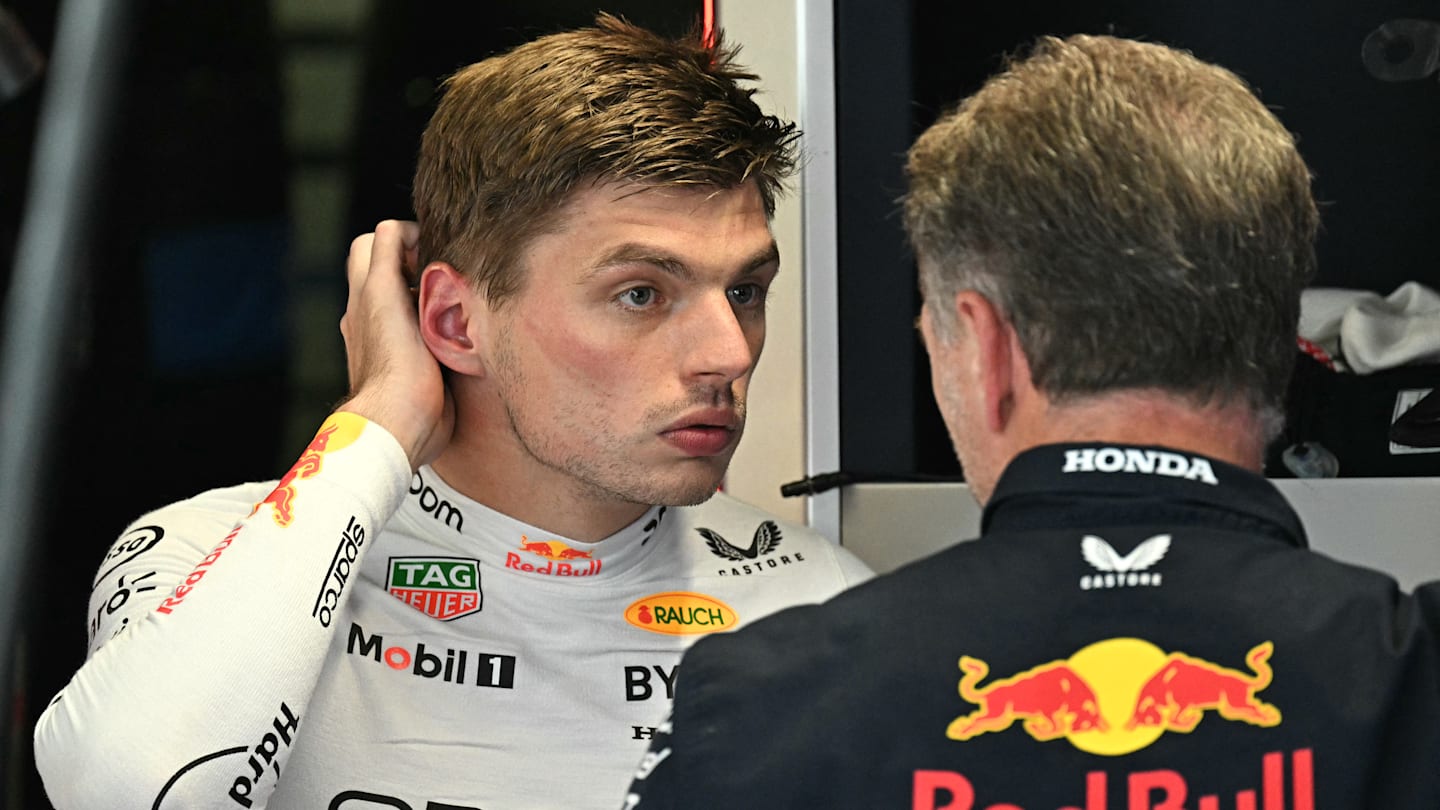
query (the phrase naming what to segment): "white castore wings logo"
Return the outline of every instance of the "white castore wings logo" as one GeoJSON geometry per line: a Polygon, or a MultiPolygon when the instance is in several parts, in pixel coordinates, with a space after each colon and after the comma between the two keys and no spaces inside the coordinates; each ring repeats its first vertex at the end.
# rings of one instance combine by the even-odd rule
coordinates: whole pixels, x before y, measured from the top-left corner
{"type": "Polygon", "coordinates": [[[776,523],[766,520],[758,526],[748,548],[742,549],[733,545],[717,532],[706,528],[697,528],[697,532],[704,538],[709,549],[716,555],[725,559],[740,561],[745,560],[754,560],[777,548],[781,539],[781,531],[776,523]]]}
{"type": "Polygon", "coordinates": [[[1082,555],[1087,562],[1103,574],[1081,576],[1082,590],[1134,586],[1157,586],[1161,584],[1161,574],[1146,571],[1165,557],[1170,547],[1171,535],[1163,534],[1148,538],[1133,549],[1128,555],[1122,556],[1106,541],[1098,536],[1086,535],[1081,542],[1082,555]]]}

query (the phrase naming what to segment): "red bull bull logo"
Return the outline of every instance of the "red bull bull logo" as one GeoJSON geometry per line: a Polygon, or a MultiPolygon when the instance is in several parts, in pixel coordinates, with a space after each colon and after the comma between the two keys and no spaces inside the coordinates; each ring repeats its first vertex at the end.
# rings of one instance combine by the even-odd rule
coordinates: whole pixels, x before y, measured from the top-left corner
{"type": "Polygon", "coordinates": [[[951,739],[966,740],[983,733],[1003,730],[1019,719],[1025,730],[1038,740],[1046,741],[1077,732],[1093,730],[1107,731],[1109,726],[1099,712],[1097,699],[1091,687],[1064,662],[1058,661],[1033,668],[1013,677],[997,681],[982,690],[976,687],[988,674],[989,669],[985,662],[965,656],[960,659],[960,667],[965,673],[959,685],[960,696],[980,707],[974,713],[954,720],[946,733],[951,739]]]}
{"type": "Polygon", "coordinates": [[[1272,727],[1281,723],[1281,715],[1278,709],[1257,699],[1254,694],[1269,685],[1273,674],[1268,662],[1274,645],[1267,641],[1251,649],[1245,659],[1255,675],[1249,675],[1180,653],[1172,653],[1166,665],[1142,686],[1127,728],[1132,729],[1142,726],[1155,726],[1188,733],[1198,725],[1205,710],[1213,710],[1226,719],[1246,722],[1257,726],[1272,727]]]}
{"type": "Polygon", "coordinates": [[[593,559],[593,552],[574,548],[559,540],[537,541],[530,541],[527,536],[522,535],[520,549],[553,560],[593,559]]]}
{"type": "Polygon", "coordinates": [[[563,577],[589,576],[599,573],[604,561],[593,558],[593,552],[571,547],[561,540],[532,541],[522,534],[519,550],[546,559],[546,563],[537,563],[514,552],[506,552],[506,568],[532,573],[563,577]]]}
{"type": "Polygon", "coordinates": [[[1017,722],[1034,739],[1046,742],[1064,737],[1078,749],[1099,755],[1120,756],[1147,747],[1167,731],[1186,733],[1194,730],[1208,711],[1223,719],[1271,728],[1281,723],[1281,710],[1255,697],[1273,680],[1269,663],[1274,643],[1267,641],[1253,647],[1244,657],[1251,673],[1228,668],[1179,652],[1167,654],[1146,640],[1119,637],[1089,645],[1067,659],[1054,661],[981,685],[990,673],[986,662],[966,655],[960,658],[959,696],[978,708],[951,721],[946,736],[962,742],[986,733],[1004,731],[1017,722]]]}
{"type": "Polygon", "coordinates": [[[363,417],[346,412],[337,412],[328,418],[293,466],[280,480],[275,489],[253,508],[252,515],[268,504],[273,508],[273,517],[278,526],[288,527],[293,520],[296,494],[295,485],[298,480],[311,477],[321,470],[325,454],[342,449],[355,441],[365,427],[366,421],[363,417]]]}

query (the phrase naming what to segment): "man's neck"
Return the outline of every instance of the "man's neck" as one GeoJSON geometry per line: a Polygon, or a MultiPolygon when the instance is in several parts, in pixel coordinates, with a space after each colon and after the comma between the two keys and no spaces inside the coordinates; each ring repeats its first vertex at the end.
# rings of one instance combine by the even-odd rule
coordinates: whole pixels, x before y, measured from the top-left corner
{"type": "Polygon", "coordinates": [[[1051,404],[1046,414],[1032,424],[1024,443],[1028,446],[1064,442],[1099,442],[1144,445],[1159,445],[1203,455],[1258,472],[1264,467],[1264,428],[1252,408],[1233,404],[1211,404],[1200,406],[1161,392],[1128,391],[1061,405],[1051,404]]]}
{"type": "Polygon", "coordinates": [[[439,476],[460,493],[502,514],[570,540],[589,542],[602,541],[641,517],[650,508],[588,487],[565,474],[536,460],[509,431],[494,429],[500,423],[496,418],[458,419],[451,442],[432,465],[439,476]]]}
{"type": "Polygon", "coordinates": [[[1046,444],[1087,442],[1163,446],[1210,457],[1258,472],[1263,469],[1265,431],[1256,412],[1240,405],[1198,405],[1159,391],[1125,391],[1058,405],[1041,396],[1026,398],[1003,434],[992,434],[976,445],[974,470],[967,466],[972,491],[981,504],[986,503],[1001,472],[1020,452],[1046,444]]]}

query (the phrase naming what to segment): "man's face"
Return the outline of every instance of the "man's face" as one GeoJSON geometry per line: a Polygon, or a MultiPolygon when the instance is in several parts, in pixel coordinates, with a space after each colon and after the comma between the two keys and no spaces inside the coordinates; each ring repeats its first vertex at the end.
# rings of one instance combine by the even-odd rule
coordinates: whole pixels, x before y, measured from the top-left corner
{"type": "Polygon", "coordinates": [[[553,482],[566,496],[643,504],[693,504],[709,498],[719,484],[743,431],[746,388],[765,341],[765,298],[779,263],[760,194],[752,182],[731,189],[655,187],[610,183],[579,189],[561,212],[560,227],[534,239],[522,257],[523,286],[491,316],[489,375],[510,423],[507,438],[515,441],[532,480],[553,482]]]}

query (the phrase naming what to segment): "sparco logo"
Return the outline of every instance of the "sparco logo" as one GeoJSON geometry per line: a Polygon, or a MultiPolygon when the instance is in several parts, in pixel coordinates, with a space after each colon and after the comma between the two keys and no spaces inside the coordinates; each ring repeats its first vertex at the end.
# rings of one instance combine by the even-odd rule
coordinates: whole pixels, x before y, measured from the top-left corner
{"type": "Polygon", "coordinates": [[[352,621],[347,644],[347,653],[369,658],[398,672],[409,671],[411,675],[451,683],[509,689],[513,688],[517,660],[515,656],[471,651],[451,648],[428,648],[424,642],[417,642],[413,650],[398,645],[386,646],[380,633],[367,637],[362,627],[352,621]]]}
{"type": "Polygon", "coordinates": [[[463,529],[463,513],[448,501],[440,497],[434,489],[426,484],[421,474],[417,471],[413,475],[409,491],[411,495],[415,495],[422,510],[430,514],[437,520],[453,528],[460,533],[463,529]]]}
{"type": "Polygon", "coordinates": [[[389,593],[417,610],[443,621],[449,621],[481,610],[483,599],[477,560],[454,558],[415,558],[390,558],[386,586],[389,593]]]}
{"type": "Polygon", "coordinates": [[[769,556],[780,544],[782,537],[781,529],[772,521],[766,520],[758,526],[748,547],[742,549],[732,544],[716,531],[706,528],[696,528],[697,533],[702,536],[711,552],[717,556],[741,564],[717,570],[720,576],[733,575],[740,576],[754,574],[805,560],[802,554],[787,555],[769,556]]]}
{"type": "Polygon", "coordinates": [[[1218,485],[1218,481],[1209,462],[1201,457],[1188,457],[1172,452],[1133,448],[1104,447],[1066,450],[1063,473],[1088,472],[1113,473],[1121,472],[1160,475],[1202,481],[1211,485],[1218,485]]]}
{"type": "Polygon", "coordinates": [[[280,756],[282,743],[286,748],[290,747],[293,732],[298,729],[299,719],[286,704],[282,702],[279,715],[272,719],[273,731],[265,733],[260,742],[254,746],[252,753],[248,760],[249,772],[236,777],[229,791],[230,798],[241,806],[248,808],[254,804],[249,797],[255,786],[267,773],[267,768],[272,770],[277,781],[280,773],[280,756]]]}
{"type": "Polygon", "coordinates": [[[1081,576],[1080,587],[1085,590],[1141,586],[1161,586],[1162,577],[1160,573],[1146,571],[1163,558],[1170,547],[1171,536],[1167,534],[1151,537],[1137,545],[1129,554],[1122,556],[1104,539],[1090,535],[1084,536],[1081,542],[1082,557],[1101,573],[1081,576]]]}
{"type": "Polygon", "coordinates": [[[365,532],[355,516],[351,516],[338,544],[312,610],[312,617],[317,618],[322,626],[329,627],[333,619],[333,610],[337,605],[352,572],[352,568],[365,541],[365,532]]]}
{"type": "MultiPolygon", "coordinates": [[[[104,602],[100,603],[89,625],[89,640],[93,643],[96,639],[103,622],[127,604],[131,595],[156,590],[157,586],[147,582],[158,572],[151,571],[133,577],[127,583],[127,575],[122,574],[118,579],[115,591],[104,602]]],[[[121,633],[128,625],[130,619],[126,618],[121,619],[120,626],[113,631],[108,638],[113,638],[121,633]]]]}

